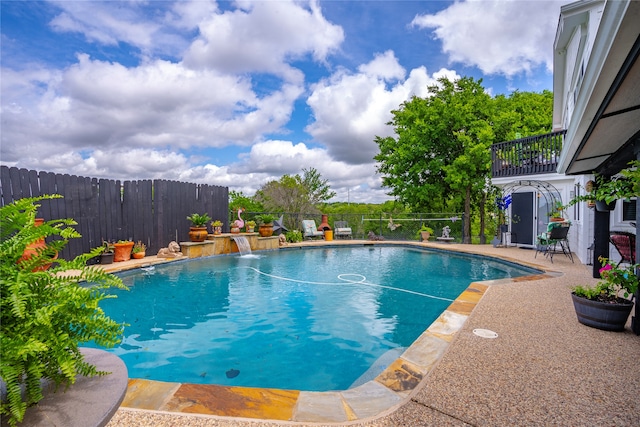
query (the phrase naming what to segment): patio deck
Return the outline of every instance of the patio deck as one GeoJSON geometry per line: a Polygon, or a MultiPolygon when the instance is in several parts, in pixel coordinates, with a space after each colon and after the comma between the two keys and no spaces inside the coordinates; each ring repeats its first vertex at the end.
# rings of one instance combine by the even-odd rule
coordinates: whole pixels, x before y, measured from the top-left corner
{"type": "MultiPolygon", "coordinates": [[[[640,372],[634,366],[640,358],[640,337],[631,332],[629,322],[624,332],[606,332],[583,326],[577,322],[570,296],[571,285],[596,283],[590,274],[592,267],[570,262],[565,256],[557,256],[552,264],[543,257],[534,258],[535,251],[513,247],[497,248],[490,246],[426,243],[425,246],[490,255],[539,267],[545,270],[559,272],[532,280],[490,285],[435,366],[404,399],[376,416],[339,423],[328,422],[320,423],[277,421],[267,415],[278,406],[264,409],[265,416],[262,420],[228,416],[152,411],[121,407],[107,427],[135,426],[190,426],[243,427],[297,425],[424,426],[519,425],[599,425],[640,426],[640,372]],[[482,338],[472,333],[475,328],[489,329],[499,334],[497,339],[482,338]]],[[[358,244],[363,241],[343,241],[321,242],[314,241],[290,246],[358,244]]]]}

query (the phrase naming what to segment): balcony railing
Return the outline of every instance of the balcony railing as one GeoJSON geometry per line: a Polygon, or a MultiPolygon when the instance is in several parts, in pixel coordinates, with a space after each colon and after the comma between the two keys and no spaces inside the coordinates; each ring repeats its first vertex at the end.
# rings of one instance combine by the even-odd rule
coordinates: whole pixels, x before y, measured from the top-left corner
{"type": "Polygon", "coordinates": [[[556,172],[558,162],[562,148],[563,138],[567,130],[547,134],[527,137],[516,140],[498,143],[492,145],[492,178],[539,174],[552,173],[556,172]]]}

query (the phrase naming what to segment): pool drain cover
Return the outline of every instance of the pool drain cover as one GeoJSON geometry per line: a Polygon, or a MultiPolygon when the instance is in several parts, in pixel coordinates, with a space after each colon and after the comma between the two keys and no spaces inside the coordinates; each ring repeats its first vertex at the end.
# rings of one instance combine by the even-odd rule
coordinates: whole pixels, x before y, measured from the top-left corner
{"type": "Polygon", "coordinates": [[[498,334],[490,330],[486,329],[474,329],[473,332],[474,334],[483,338],[497,338],[498,334]]]}

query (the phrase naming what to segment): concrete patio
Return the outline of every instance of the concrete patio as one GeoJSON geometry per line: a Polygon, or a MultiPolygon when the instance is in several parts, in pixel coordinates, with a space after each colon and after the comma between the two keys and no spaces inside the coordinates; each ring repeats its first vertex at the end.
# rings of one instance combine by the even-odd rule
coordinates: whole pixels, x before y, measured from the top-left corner
{"type": "MultiPolygon", "coordinates": [[[[486,254],[537,266],[552,273],[532,280],[490,285],[435,366],[409,395],[396,405],[376,416],[338,424],[330,423],[313,425],[408,426],[476,426],[577,425],[640,426],[640,371],[636,368],[640,355],[640,337],[632,333],[628,324],[624,332],[606,332],[584,326],[577,322],[570,296],[572,285],[596,283],[591,276],[591,266],[584,266],[576,259],[575,265],[562,255],[555,256],[553,265],[542,254],[534,258],[535,251],[513,247],[497,248],[489,246],[426,243],[437,248],[486,254]],[[498,333],[497,339],[482,338],[472,333],[475,328],[487,329],[498,333]]],[[[309,425],[305,423],[244,418],[143,410],[121,407],[109,423],[109,427],[132,426],[248,426],[309,425]]],[[[357,241],[306,242],[301,245],[362,243],[357,241]]]]}

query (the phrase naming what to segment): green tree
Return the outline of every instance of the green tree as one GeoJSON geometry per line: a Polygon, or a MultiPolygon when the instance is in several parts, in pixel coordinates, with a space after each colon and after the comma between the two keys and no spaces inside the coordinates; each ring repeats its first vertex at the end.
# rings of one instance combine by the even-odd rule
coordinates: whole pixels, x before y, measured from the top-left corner
{"type": "MultiPolygon", "coordinates": [[[[327,180],[323,180],[319,172],[313,168],[308,170],[303,168],[303,177],[298,174],[293,176],[285,175],[277,181],[271,181],[262,186],[256,193],[254,199],[264,206],[264,210],[268,212],[285,212],[293,214],[316,214],[320,213],[318,205],[336,195],[335,192],[331,191],[327,180]]],[[[291,229],[295,228],[297,224],[291,223],[286,223],[287,227],[291,229]]]]}
{"type": "Polygon", "coordinates": [[[283,212],[298,213],[315,211],[315,207],[309,202],[310,199],[308,190],[302,184],[301,179],[298,174],[294,176],[288,175],[284,175],[277,181],[275,180],[265,183],[256,193],[255,199],[262,204],[267,212],[283,212]]]}
{"type": "Polygon", "coordinates": [[[496,116],[493,123],[494,132],[496,135],[496,142],[510,141],[528,136],[543,134],[552,132],[553,92],[546,90],[541,93],[515,91],[508,96],[502,95],[496,96],[494,100],[496,105],[496,116]]]}
{"type": "Polygon", "coordinates": [[[248,196],[244,195],[242,191],[236,192],[238,191],[229,190],[229,207],[230,211],[235,212],[240,208],[244,208],[248,212],[261,212],[264,210],[264,206],[253,197],[248,196]]]}
{"type": "Polygon", "coordinates": [[[445,78],[440,78],[437,85],[430,86],[428,98],[415,97],[403,104],[399,110],[392,111],[393,117],[391,122],[398,137],[375,138],[381,152],[374,158],[379,162],[378,170],[383,176],[383,185],[392,189],[389,194],[397,197],[399,201],[419,210],[443,210],[452,200],[455,210],[463,209],[467,219],[463,233],[464,242],[470,242],[470,226],[471,202],[484,189],[490,169],[490,147],[494,140],[492,121],[494,114],[492,100],[481,85],[482,81],[471,78],[463,78],[452,82],[445,78]]]}
{"type": "Polygon", "coordinates": [[[393,126],[397,137],[374,138],[381,151],[374,157],[378,162],[378,170],[383,176],[383,185],[391,190],[389,194],[415,211],[430,211],[463,210],[467,219],[463,233],[464,242],[471,242],[471,212],[478,213],[480,217],[479,231],[481,239],[484,243],[485,215],[488,206],[492,206],[488,195],[490,187],[491,144],[551,131],[553,93],[546,91],[541,93],[515,92],[508,96],[501,95],[491,99],[484,89],[481,81],[466,77],[452,82],[445,78],[439,79],[438,84],[430,87],[427,98],[414,97],[392,112],[393,118],[388,124],[393,126]]]}
{"type": "Polygon", "coordinates": [[[309,203],[316,205],[319,203],[327,201],[336,195],[336,193],[330,189],[327,178],[323,180],[319,172],[315,168],[303,169],[303,175],[300,183],[307,189],[309,198],[309,203]]]}
{"type": "Polygon", "coordinates": [[[336,193],[330,190],[327,180],[323,180],[317,169],[312,168],[308,170],[303,168],[303,177],[298,174],[293,176],[285,175],[278,181],[271,181],[262,186],[256,193],[255,200],[264,206],[265,210],[272,212],[307,213],[319,213],[318,204],[327,200],[336,195],[336,193]]]}

